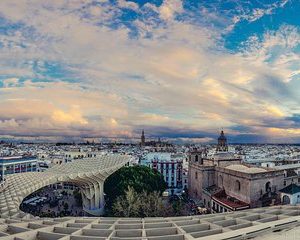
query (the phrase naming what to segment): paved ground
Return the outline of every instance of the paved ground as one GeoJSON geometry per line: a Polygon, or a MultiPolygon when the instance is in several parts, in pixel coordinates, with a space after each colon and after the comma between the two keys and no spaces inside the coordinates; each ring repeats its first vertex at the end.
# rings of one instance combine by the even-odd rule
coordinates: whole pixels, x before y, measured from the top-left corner
{"type": "Polygon", "coordinates": [[[73,194],[73,190],[54,190],[50,188],[46,187],[47,188],[41,189],[37,194],[33,194],[36,196],[45,197],[47,197],[47,199],[52,200],[59,199],[58,202],[58,206],[52,207],[51,208],[49,203],[38,203],[36,207],[34,207],[34,212],[30,211],[29,212],[37,216],[41,216],[41,214],[46,213],[54,212],[56,216],[60,216],[59,215],[63,210],[64,212],[64,204],[68,202],[68,207],[69,206],[67,210],[71,213],[67,215],[70,216],[83,216],[83,211],[82,206],[77,206],[76,201],[73,194]],[[67,195],[62,195],[63,191],[67,193],[67,195]]]}

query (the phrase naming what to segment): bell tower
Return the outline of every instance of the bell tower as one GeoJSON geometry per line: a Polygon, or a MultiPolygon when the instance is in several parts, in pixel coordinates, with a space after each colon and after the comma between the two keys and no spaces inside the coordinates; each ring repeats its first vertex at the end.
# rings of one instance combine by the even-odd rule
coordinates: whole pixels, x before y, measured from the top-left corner
{"type": "Polygon", "coordinates": [[[218,152],[228,152],[227,138],[226,138],[223,130],[222,130],[218,139],[218,144],[216,150],[218,152]]]}
{"type": "Polygon", "coordinates": [[[144,130],[142,130],[141,140],[140,144],[141,146],[145,146],[145,139],[144,130]]]}

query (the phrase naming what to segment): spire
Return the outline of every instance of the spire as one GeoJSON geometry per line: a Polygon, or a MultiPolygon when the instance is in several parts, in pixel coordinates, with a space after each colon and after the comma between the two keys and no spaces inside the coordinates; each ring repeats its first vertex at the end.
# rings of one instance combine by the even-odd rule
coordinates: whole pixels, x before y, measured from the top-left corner
{"type": "Polygon", "coordinates": [[[145,141],[144,128],[142,131],[141,140],[140,146],[141,144],[141,146],[145,146],[145,141]]]}
{"type": "Polygon", "coordinates": [[[226,138],[223,130],[222,129],[220,135],[218,139],[218,143],[216,151],[221,152],[226,152],[228,151],[227,138],[226,138]]]}

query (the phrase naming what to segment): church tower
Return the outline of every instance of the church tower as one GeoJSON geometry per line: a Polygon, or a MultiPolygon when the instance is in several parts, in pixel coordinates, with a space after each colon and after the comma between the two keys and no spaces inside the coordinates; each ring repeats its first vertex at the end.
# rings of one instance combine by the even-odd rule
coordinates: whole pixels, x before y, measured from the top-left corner
{"type": "Polygon", "coordinates": [[[219,152],[226,152],[228,151],[227,138],[226,138],[223,130],[222,130],[220,135],[218,139],[218,143],[216,151],[219,152]]]}
{"type": "Polygon", "coordinates": [[[140,145],[143,146],[145,146],[145,139],[144,130],[142,130],[141,141],[140,145]]]}

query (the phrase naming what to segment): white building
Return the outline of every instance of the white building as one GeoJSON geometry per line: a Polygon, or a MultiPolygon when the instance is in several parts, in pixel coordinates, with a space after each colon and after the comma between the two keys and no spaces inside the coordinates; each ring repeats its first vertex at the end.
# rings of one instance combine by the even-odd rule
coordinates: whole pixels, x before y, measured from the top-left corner
{"type": "Polygon", "coordinates": [[[284,204],[288,204],[295,205],[300,203],[300,186],[297,185],[293,183],[286,187],[281,190],[280,189],[281,201],[284,204]]]}
{"type": "Polygon", "coordinates": [[[16,173],[31,172],[37,171],[37,158],[33,156],[7,156],[5,157],[1,157],[0,160],[0,180],[2,180],[7,175],[16,173]]]}
{"type": "Polygon", "coordinates": [[[187,161],[185,155],[180,153],[176,154],[164,152],[152,152],[147,154],[143,157],[141,161],[141,165],[144,165],[156,170],[162,174],[168,186],[168,192],[170,195],[177,194],[181,194],[185,187],[187,187],[187,168],[185,168],[187,161]]]}

